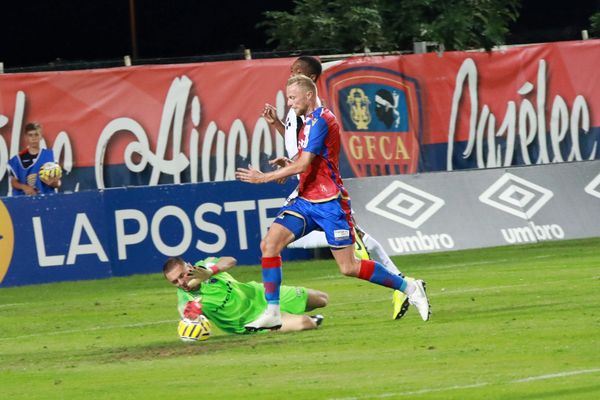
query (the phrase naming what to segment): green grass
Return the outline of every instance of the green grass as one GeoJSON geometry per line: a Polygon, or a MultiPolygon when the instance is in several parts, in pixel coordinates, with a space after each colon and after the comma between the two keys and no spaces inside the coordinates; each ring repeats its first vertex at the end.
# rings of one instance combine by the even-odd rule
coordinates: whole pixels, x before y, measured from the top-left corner
{"type": "MultiPolygon", "coordinates": [[[[412,308],[402,321],[391,321],[391,292],[370,284],[341,276],[332,260],[285,263],[284,282],[322,290],[330,293],[330,305],[322,311],[326,318],[320,330],[294,333],[232,336],[217,332],[206,342],[190,344],[179,341],[176,334],[175,290],[158,274],[94,281],[74,282],[0,289],[0,398],[5,399],[201,399],[380,399],[599,399],[600,392],[600,239],[594,239],[399,257],[394,258],[405,273],[426,279],[433,312],[432,319],[424,324],[412,308]]],[[[240,267],[232,272],[240,280],[260,280],[259,267],[240,267]]]]}

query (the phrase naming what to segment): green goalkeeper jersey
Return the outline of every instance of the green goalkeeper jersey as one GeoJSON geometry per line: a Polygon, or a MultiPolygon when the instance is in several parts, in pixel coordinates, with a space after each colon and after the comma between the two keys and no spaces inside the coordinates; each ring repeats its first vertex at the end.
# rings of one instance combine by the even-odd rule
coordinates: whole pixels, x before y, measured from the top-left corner
{"type": "MultiPolygon", "coordinates": [[[[181,316],[188,300],[200,299],[204,315],[221,330],[228,333],[245,333],[244,325],[257,319],[266,308],[267,304],[264,295],[264,285],[253,281],[245,283],[238,281],[227,272],[220,272],[203,282],[197,291],[187,292],[181,288],[177,288],[178,308],[181,316]]],[[[296,314],[302,314],[306,308],[307,294],[306,289],[281,286],[281,311],[296,314]]],[[[202,266],[208,259],[195,264],[202,266]]],[[[209,262],[216,263],[218,259],[211,258],[209,262]]]]}

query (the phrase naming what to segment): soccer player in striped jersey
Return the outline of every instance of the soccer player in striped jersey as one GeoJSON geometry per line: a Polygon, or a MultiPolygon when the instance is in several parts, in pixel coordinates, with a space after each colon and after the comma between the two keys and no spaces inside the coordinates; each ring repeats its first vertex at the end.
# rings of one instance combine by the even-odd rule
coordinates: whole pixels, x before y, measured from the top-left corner
{"type": "MultiPolygon", "coordinates": [[[[422,280],[409,281],[387,271],[382,264],[371,260],[358,260],[354,255],[355,234],[351,214],[351,202],[339,173],[340,136],[337,119],[330,110],[317,105],[317,90],[314,81],[305,75],[296,75],[289,79],[286,86],[288,105],[300,116],[305,116],[305,122],[298,139],[299,154],[295,161],[286,161],[284,166],[267,174],[250,167],[237,169],[236,178],[242,181],[255,184],[279,181],[300,173],[298,197],[282,208],[261,242],[263,280],[268,307],[259,318],[245,327],[251,330],[275,329],[281,326],[280,290],[282,279],[281,251],[288,244],[314,230],[323,230],[340,271],[345,275],[359,278],[370,282],[406,293],[410,303],[416,307],[422,319],[428,321],[430,313],[429,303],[422,280]]],[[[275,165],[281,165],[281,157],[269,162],[275,165]]]]}
{"type": "MultiPolygon", "coordinates": [[[[268,123],[276,129],[284,138],[285,147],[288,159],[295,159],[298,153],[298,134],[304,123],[304,117],[296,115],[295,111],[290,107],[284,124],[277,116],[276,108],[270,104],[266,104],[262,115],[268,123]]],[[[394,274],[404,276],[391,259],[381,244],[372,236],[362,229],[355,224],[355,256],[360,259],[373,259],[377,261],[394,274]]],[[[317,58],[310,56],[301,56],[291,65],[290,76],[301,75],[307,76],[316,83],[322,72],[322,65],[317,58]]],[[[328,245],[324,232],[320,231],[313,231],[289,244],[288,248],[302,248],[309,249],[327,247],[328,245]]],[[[406,294],[400,291],[394,291],[392,297],[392,319],[401,319],[408,310],[409,304],[406,294]]],[[[297,196],[297,189],[288,198],[288,202],[297,196]]],[[[322,106],[321,102],[317,95],[317,106],[322,106]]]]}
{"type": "MultiPolygon", "coordinates": [[[[259,317],[266,309],[265,291],[262,284],[255,282],[239,282],[227,272],[237,264],[237,260],[231,256],[218,257],[209,257],[192,265],[178,257],[168,258],[163,267],[163,273],[166,279],[177,287],[178,309],[182,318],[196,319],[200,314],[205,315],[213,324],[226,333],[241,334],[248,332],[244,326],[259,317]],[[201,282],[193,283],[192,278],[202,276],[201,282]]],[[[280,331],[297,331],[317,328],[323,320],[323,315],[308,316],[303,313],[327,306],[328,298],[326,293],[310,288],[281,286],[281,297],[282,325],[280,331]]]]}

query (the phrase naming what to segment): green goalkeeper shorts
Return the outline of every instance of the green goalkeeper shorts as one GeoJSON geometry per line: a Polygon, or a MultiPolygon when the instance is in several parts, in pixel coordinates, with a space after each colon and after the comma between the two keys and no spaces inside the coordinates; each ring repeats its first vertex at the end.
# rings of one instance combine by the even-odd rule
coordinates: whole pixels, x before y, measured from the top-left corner
{"type": "Polygon", "coordinates": [[[308,298],[308,293],[306,288],[302,287],[294,287],[282,285],[280,289],[280,304],[282,312],[286,312],[292,314],[302,314],[305,312],[308,298]]]}

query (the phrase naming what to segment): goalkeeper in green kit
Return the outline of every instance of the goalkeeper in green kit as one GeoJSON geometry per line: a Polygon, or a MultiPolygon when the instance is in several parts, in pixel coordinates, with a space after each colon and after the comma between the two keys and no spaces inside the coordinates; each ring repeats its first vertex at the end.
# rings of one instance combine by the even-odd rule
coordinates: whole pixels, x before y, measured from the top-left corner
{"type": "MultiPolygon", "coordinates": [[[[228,333],[242,334],[247,332],[244,325],[258,318],[264,311],[267,305],[264,295],[264,285],[253,281],[244,283],[238,281],[226,272],[237,264],[236,258],[225,256],[220,258],[209,257],[193,265],[178,257],[168,258],[163,267],[163,273],[166,279],[177,287],[178,307],[181,317],[193,320],[202,314],[221,330],[228,333]]],[[[278,330],[283,332],[315,329],[324,320],[321,315],[309,316],[304,313],[327,305],[328,297],[326,293],[301,287],[281,286],[282,327],[278,330]]]]}

